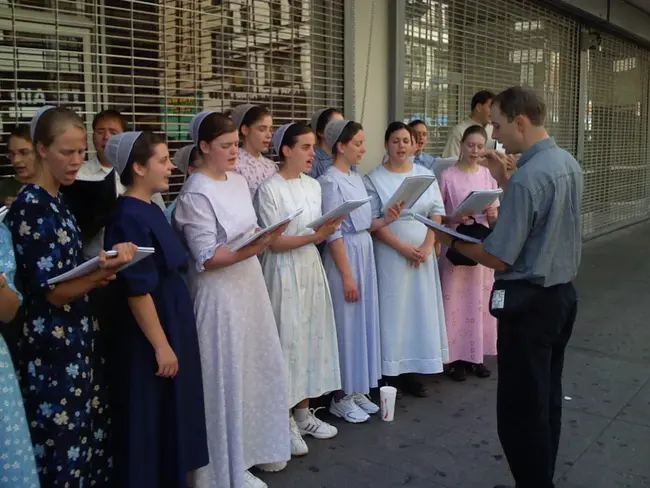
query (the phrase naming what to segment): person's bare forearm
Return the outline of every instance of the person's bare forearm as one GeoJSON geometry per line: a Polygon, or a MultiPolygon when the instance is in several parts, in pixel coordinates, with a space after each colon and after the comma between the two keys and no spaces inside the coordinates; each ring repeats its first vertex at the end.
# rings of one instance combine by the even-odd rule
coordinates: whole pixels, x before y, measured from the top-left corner
{"type": "Polygon", "coordinates": [[[169,345],[168,340],[161,325],[157,311],[151,295],[147,295],[128,298],[129,307],[140,328],[155,351],[162,347],[169,345]]]}
{"type": "Polygon", "coordinates": [[[336,266],[343,279],[353,278],[353,276],[345,250],[343,238],[340,238],[328,244],[331,253],[336,266]]]}

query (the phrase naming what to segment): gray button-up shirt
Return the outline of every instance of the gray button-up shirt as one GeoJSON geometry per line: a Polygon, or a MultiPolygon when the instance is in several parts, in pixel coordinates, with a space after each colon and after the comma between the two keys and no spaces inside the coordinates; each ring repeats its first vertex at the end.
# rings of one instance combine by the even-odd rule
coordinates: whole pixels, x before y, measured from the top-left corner
{"type": "Polygon", "coordinates": [[[547,287],[572,281],[577,274],[581,257],[581,240],[580,207],[583,190],[583,173],[577,161],[566,151],[558,147],[552,137],[539,142],[524,152],[518,162],[518,169],[509,181],[500,207],[498,221],[492,233],[484,242],[484,249],[490,254],[498,258],[509,266],[507,271],[496,274],[496,279],[513,280],[525,280],[547,287]]]}

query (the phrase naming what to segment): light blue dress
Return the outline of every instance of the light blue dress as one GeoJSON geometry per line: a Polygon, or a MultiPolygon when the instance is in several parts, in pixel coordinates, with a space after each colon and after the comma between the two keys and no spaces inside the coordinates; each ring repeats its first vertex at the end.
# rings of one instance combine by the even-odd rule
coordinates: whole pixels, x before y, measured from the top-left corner
{"type": "MultiPolygon", "coordinates": [[[[375,238],[375,254],[378,278],[382,361],[382,373],[387,376],[395,376],[406,373],[432,374],[442,372],[444,363],[448,361],[448,348],[439,272],[434,252],[430,255],[424,264],[417,268],[411,268],[405,258],[391,247],[375,238]]],[[[400,218],[386,228],[403,242],[419,248],[427,236],[427,228],[413,218],[416,213],[428,216],[446,214],[438,185],[435,181],[412,207],[403,211],[400,218]]],[[[414,163],[409,173],[391,173],[382,164],[364,177],[365,186],[371,199],[373,218],[383,217],[382,209],[406,177],[418,175],[431,175],[431,171],[414,163]]]]}
{"type": "Polygon", "coordinates": [[[173,226],[173,222],[172,222],[174,214],[176,209],[177,203],[177,199],[175,199],[169,206],[168,205],[164,211],[165,215],[165,216],[168,222],[171,226],[173,226]]]}
{"type": "Polygon", "coordinates": [[[438,158],[424,152],[420,152],[419,154],[414,157],[413,162],[428,169],[428,170],[433,171],[433,167],[435,162],[438,158]]]}
{"type": "MultiPolygon", "coordinates": [[[[342,384],[343,390],[347,393],[368,393],[370,389],[378,386],[378,381],[381,377],[381,358],[379,316],[379,302],[374,252],[372,238],[368,231],[372,222],[372,212],[370,202],[351,213],[343,222],[339,230],[328,238],[328,244],[339,239],[343,240],[346,256],[359,292],[359,301],[352,303],[346,301],[341,275],[335,263],[329,245],[325,250],[323,261],[328,280],[334,308],[338,339],[342,384]]],[[[346,201],[367,198],[368,194],[366,190],[361,176],[352,171],[349,175],[331,166],[319,180],[322,190],[322,210],[323,214],[337,208],[346,201]]]]}
{"type": "MultiPolygon", "coordinates": [[[[332,166],[333,162],[333,158],[326,151],[319,146],[315,151],[315,153],[312,168],[308,174],[311,178],[317,179],[324,175],[328,169],[332,166]]],[[[355,172],[357,171],[356,167],[352,167],[352,171],[355,172]]]]}
{"type": "MultiPolygon", "coordinates": [[[[39,483],[30,435],[25,415],[22,397],[9,351],[4,339],[0,335],[0,488],[39,488],[39,483]]],[[[0,223],[0,271],[5,277],[9,287],[18,293],[14,284],[16,266],[10,230],[0,223]]]]}
{"type": "Polygon", "coordinates": [[[324,174],[327,170],[332,164],[332,158],[326,151],[319,147],[317,147],[315,151],[312,167],[308,175],[315,179],[317,179],[324,174]]]}

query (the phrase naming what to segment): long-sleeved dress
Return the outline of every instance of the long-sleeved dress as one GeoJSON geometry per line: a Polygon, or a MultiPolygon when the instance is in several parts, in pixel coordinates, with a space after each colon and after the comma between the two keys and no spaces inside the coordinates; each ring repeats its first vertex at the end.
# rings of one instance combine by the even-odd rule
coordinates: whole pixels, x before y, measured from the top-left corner
{"type": "MultiPolygon", "coordinates": [[[[443,298],[449,346],[449,362],[461,360],[476,364],[483,363],[484,355],[496,355],[497,321],[489,312],[489,300],[494,278],[494,271],[481,265],[471,267],[465,266],[454,266],[446,257],[444,248],[439,260],[443,298]]],[[[469,174],[463,172],[453,165],[442,173],[440,185],[443,200],[448,216],[473,190],[482,190],[497,189],[497,184],[486,168],[480,167],[476,173],[469,174]]],[[[487,220],[484,214],[476,217],[477,222],[487,226],[487,220]]],[[[492,206],[498,207],[498,198],[492,206]]]]}
{"type": "MultiPolygon", "coordinates": [[[[337,330],[343,390],[347,393],[368,393],[370,389],[378,386],[378,381],[381,377],[381,358],[379,312],[379,300],[375,259],[372,237],[368,231],[372,223],[372,213],[371,204],[367,203],[350,214],[342,223],[340,229],[328,238],[328,244],[340,239],[343,243],[347,260],[353,275],[359,294],[359,301],[352,303],[346,301],[342,278],[334,260],[330,246],[326,247],[323,259],[333,301],[337,330]]],[[[331,166],[319,180],[322,190],[322,212],[326,213],[338,207],[347,201],[367,198],[368,195],[361,176],[354,172],[347,174],[331,166]]]]}
{"type": "MultiPolygon", "coordinates": [[[[0,488],[40,488],[29,430],[25,414],[22,397],[10,353],[4,338],[0,334],[0,460],[0,488]]],[[[21,296],[15,288],[14,279],[16,268],[13,245],[9,229],[0,223],[0,273],[4,275],[8,287],[21,296]]]]}
{"type": "MultiPolygon", "coordinates": [[[[310,244],[284,253],[265,252],[262,260],[263,270],[271,301],[289,374],[288,399],[291,408],[303,400],[316,397],[341,388],[337,337],[332,301],[327,280],[319,252],[314,244],[310,244]]],[[[321,187],[315,179],[303,174],[299,178],[287,180],[278,173],[260,186],[255,201],[260,223],[264,227],[271,225],[301,208],[304,212],[293,220],[285,232],[285,236],[304,236],[315,232],[306,225],[321,216],[321,187]]]]}
{"type": "Polygon", "coordinates": [[[169,225],[162,210],[155,204],[129,197],[120,197],[105,231],[105,248],[110,249],[120,242],[131,242],[142,247],[153,247],[156,253],[120,272],[116,281],[112,286],[116,288],[114,331],[108,359],[113,418],[114,474],[115,485],[124,488],[150,487],[187,488],[187,473],[209,464],[208,455],[200,358],[196,326],[190,294],[179,270],[186,262],[187,256],[178,236],[169,225]],[[179,368],[175,379],[156,377],[158,367],[154,350],[135,319],[128,303],[128,298],[148,295],[152,297],[163,331],[178,360],[179,368]]]}
{"type": "Polygon", "coordinates": [[[108,441],[110,424],[103,373],[103,360],[98,351],[99,327],[91,312],[88,294],[60,307],[55,306],[47,301],[46,294],[52,289],[46,282],[84,262],[79,229],[73,216],[59,194],[55,197],[37,185],[27,185],[12,205],[6,219],[14,240],[18,270],[23,288],[25,311],[22,346],[19,357],[20,378],[26,414],[30,427],[41,485],[47,487],[109,486],[112,462],[108,441]]]}
{"type": "Polygon", "coordinates": [[[230,266],[206,270],[204,265],[218,249],[227,248],[251,235],[258,226],[246,180],[240,175],[228,172],[226,181],[217,181],[195,171],[187,180],[178,199],[175,215],[175,227],[182,234],[191,254],[189,280],[198,331],[203,380],[210,465],[197,471],[196,488],[242,488],[244,481],[244,471],[255,465],[287,461],[290,457],[289,424],[287,397],[286,369],[271,305],[258,258],[253,257],[230,266]]]}
{"type": "MultiPolygon", "coordinates": [[[[415,373],[430,374],[442,372],[444,363],[448,361],[448,349],[440,282],[437,261],[433,252],[423,264],[416,268],[409,267],[407,260],[393,248],[375,238],[375,254],[378,278],[382,358],[382,373],[387,376],[397,376],[404,373],[415,373]]],[[[399,219],[386,226],[400,241],[418,248],[424,243],[428,228],[413,218],[415,214],[432,215],[444,215],[444,209],[438,185],[435,181],[412,207],[403,211],[399,219]]],[[[409,176],[433,174],[429,170],[414,163],[411,171],[406,173],[394,173],[387,170],[382,164],[365,176],[364,180],[372,205],[373,219],[383,216],[383,208],[405,178],[409,176]]]]}

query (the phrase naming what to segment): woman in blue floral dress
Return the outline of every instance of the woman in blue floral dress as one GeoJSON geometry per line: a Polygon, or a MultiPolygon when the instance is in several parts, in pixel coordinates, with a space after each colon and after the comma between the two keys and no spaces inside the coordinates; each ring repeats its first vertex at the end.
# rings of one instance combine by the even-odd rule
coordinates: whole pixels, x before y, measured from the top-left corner
{"type": "Polygon", "coordinates": [[[130,243],[117,246],[118,257],[108,259],[102,252],[100,269],[82,277],[52,286],[47,281],[83,263],[80,232],[75,220],[63,201],[59,191],[60,186],[72,184],[82,163],[86,147],[86,134],[82,119],[68,108],[43,107],[32,120],[31,129],[41,173],[37,184],[27,184],[11,207],[6,219],[14,241],[17,263],[25,300],[25,318],[19,360],[20,379],[41,485],[48,488],[58,487],[75,488],[108,486],[110,479],[110,453],[108,449],[109,419],[101,370],[103,361],[97,353],[98,326],[90,311],[88,292],[113,280],[117,269],[132,260],[135,249],[130,243]]]}
{"type": "MultiPolygon", "coordinates": [[[[30,437],[21,395],[10,354],[4,339],[0,335],[0,460],[0,488],[39,488],[39,485],[30,437]]],[[[19,307],[21,298],[14,285],[14,278],[16,266],[10,231],[4,225],[0,223],[0,322],[6,323],[12,320],[19,307]]]]}

